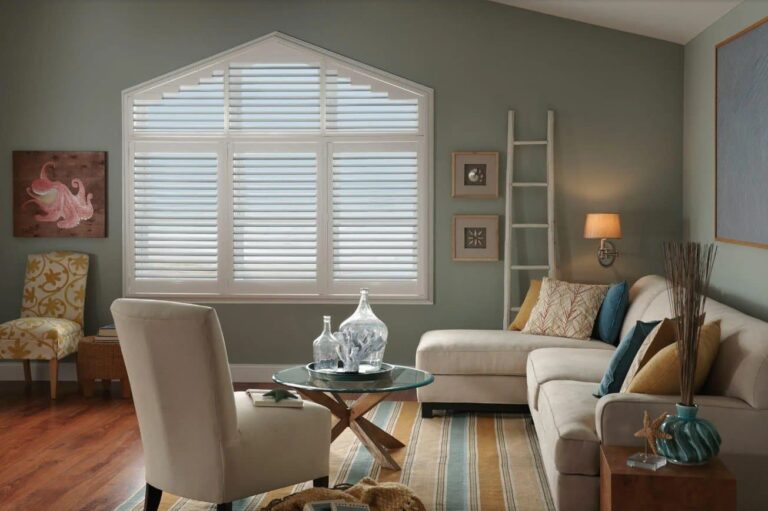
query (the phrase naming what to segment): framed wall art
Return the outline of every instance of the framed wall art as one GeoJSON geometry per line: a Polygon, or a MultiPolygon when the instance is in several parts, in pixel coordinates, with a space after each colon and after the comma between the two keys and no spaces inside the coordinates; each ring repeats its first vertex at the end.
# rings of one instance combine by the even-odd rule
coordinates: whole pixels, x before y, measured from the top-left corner
{"type": "Polygon", "coordinates": [[[452,197],[461,198],[499,198],[499,152],[453,152],[452,157],[452,197]]]}
{"type": "Polygon", "coordinates": [[[453,261],[499,261],[499,215],[454,215],[453,220],[453,261]]]}
{"type": "Polygon", "coordinates": [[[768,139],[768,66],[768,17],[716,45],[716,96],[715,237],[718,241],[764,248],[768,248],[768,155],[765,144],[768,139]]]}
{"type": "Polygon", "coordinates": [[[106,152],[32,151],[13,151],[13,229],[15,237],[91,237],[98,238],[106,236],[106,152]]]}

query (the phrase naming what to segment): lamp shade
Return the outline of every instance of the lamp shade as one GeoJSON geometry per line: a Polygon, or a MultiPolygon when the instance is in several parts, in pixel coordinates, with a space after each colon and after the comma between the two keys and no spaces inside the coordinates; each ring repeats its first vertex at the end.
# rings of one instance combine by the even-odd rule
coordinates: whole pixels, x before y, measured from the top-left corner
{"type": "Polygon", "coordinates": [[[584,231],[584,238],[591,239],[597,239],[610,238],[617,239],[622,237],[620,221],[620,215],[616,213],[591,213],[586,216],[584,231]]]}

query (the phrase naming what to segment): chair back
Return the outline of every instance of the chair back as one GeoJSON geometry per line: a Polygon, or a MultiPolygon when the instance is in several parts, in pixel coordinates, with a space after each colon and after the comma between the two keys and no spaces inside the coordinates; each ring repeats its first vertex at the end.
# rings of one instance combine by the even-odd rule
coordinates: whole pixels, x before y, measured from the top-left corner
{"type": "Polygon", "coordinates": [[[235,402],[225,345],[216,311],[210,307],[155,300],[119,299],[113,302],[111,309],[131,386],[143,444],[147,483],[173,494],[175,488],[203,487],[220,494],[224,483],[224,463],[223,446],[235,438],[237,432],[235,402]]]}
{"type": "Polygon", "coordinates": [[[60,318],[71,320],[83,327],[83,319],[87,277],[89,265],[89,255],[80,253],[63,251],[29,255],[27,259],[25,282],[22,301],[21,317],[37,317],[60,318]]]}

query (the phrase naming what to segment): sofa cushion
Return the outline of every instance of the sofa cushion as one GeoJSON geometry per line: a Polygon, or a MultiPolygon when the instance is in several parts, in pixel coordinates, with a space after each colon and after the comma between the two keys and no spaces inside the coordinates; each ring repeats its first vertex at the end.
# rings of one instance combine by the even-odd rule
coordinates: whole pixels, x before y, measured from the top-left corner
{"type": "Polygon", "coordinates": [[[532,351],[528,358],[527,371],[528,406],[538,410],[539,391],[541,386],[549,381],[568,380],[594,383],[592,392],[595,392],[599,383],[613,354],[612,350],[598,349],[568,348],[545,348],[532,351]]]}
{"type": "Polygon", "coordinates": [[[639,371],[660,351],[667,346],[675,343],[676,333],[676,329],[672,320],[665,318],[647,335],[639,349],[627,372],[621,387],[621,392],[627,392],[632,381],[639,371]]]}
{"type": "Polygon", "coordinates": [[[540,336],[513,331],[495,330],[438,330],[426,332],[421,338],[416,354],[416,366],[433,374],[504,375],[524,376],[528,354],[535,349],[551,347],[595,348],[611,352],[613,347],[600,341],[590,341],[576,340],[559,337],[540,336]]]}
{"type": "Polygon", "coordinates": [[[595,416],[598,399],[593,396],[596,383],[560,380],[547,382],[541,386],[538,411],[542,430],[537,432],[538,436],[546,435],[546,441],[554,446],[555,465],[558,472],[564,474],[599,475],[599,450],[600,444],[596,430],[595,416]]]}

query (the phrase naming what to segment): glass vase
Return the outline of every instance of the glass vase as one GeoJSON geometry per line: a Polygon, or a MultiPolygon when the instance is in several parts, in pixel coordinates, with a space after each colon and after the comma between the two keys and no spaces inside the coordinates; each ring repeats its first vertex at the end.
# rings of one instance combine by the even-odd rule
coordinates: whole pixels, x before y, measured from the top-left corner
{"type": "Polygon", "coordinates": [[[313,341],[313,357],[316,370],[326,370],[331,371],[338,369],[339,358],[337,353],[337,349],[338,342],[332,333],[331,328],[331,316],[323,316],[324,324],[322,334],[313,341]]]}
{"type": "Polygon", "coordinates": [[[381,367],[386,346],[388,334],[387,326],[374,314],[370,306],[368,289],[361,289],[359,303],[355,312],[340,325],[340,331],[342,335],[341,343],[345,344],[350,366],[359,365],[359,372],[377,371],[381,367]]]}
{"type": "Polygon", "coordinates": [[[660,427],[660,431],[672,435],[671,439],[657,439],[656,443],[659,454],[663,455],[672,463],[682,465],[699,465],[707,463],[710,459],[718,454],[721,442],[721,438],[714,425],[709,421],[697,417],[698,405],[688,406],[678,403],[676,407],[677,415],[671,415],[666,418],[660,427]]]}

